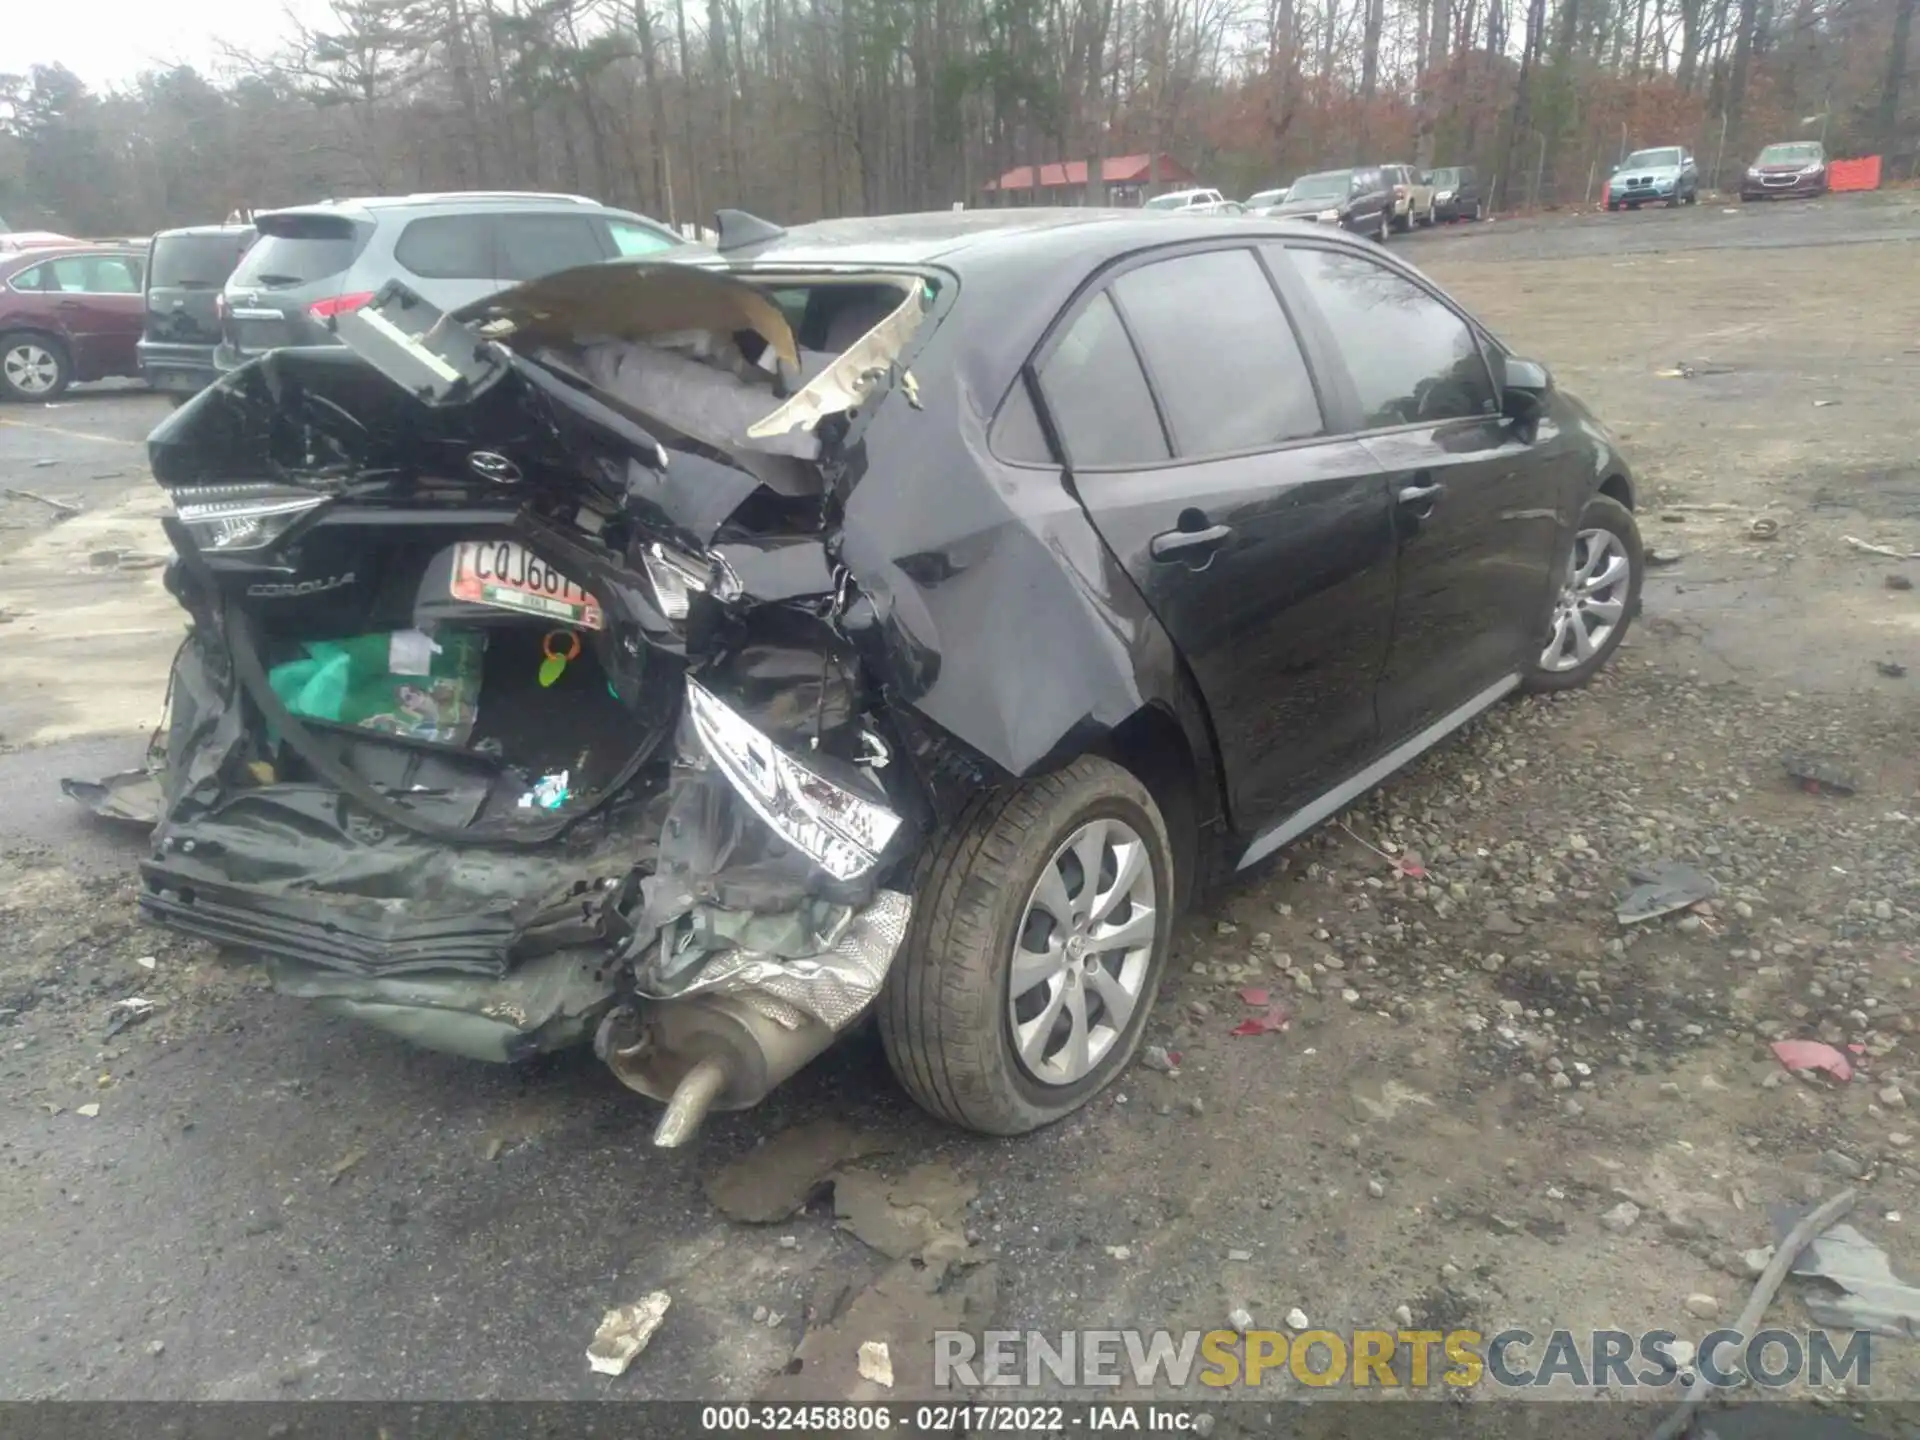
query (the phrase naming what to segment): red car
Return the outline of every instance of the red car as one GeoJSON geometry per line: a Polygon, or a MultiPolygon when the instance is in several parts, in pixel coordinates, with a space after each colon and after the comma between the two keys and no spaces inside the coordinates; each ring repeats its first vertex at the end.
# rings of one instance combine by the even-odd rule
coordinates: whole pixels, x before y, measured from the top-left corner
{"type": "Polygon", "coordinates": [[[59,396],[71,383],[139,374],[136,349],[144,323],[143,253],[120,248],[77,246],[0,255],[0,398],[43,401],[59,396]]]}

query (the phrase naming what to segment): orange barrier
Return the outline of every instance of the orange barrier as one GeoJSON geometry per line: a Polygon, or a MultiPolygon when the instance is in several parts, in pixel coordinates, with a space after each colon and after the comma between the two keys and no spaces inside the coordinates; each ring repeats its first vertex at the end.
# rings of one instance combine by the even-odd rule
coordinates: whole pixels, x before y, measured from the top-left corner
{"type": "Polygon", "coordinates": [[[1830,163],[1828,173],[1829,189],[1833,192],[1871,191],[1879,188],[1881,177],[1881,156],[1876,155],[1852,160],[1836,160],[1830,163]]]}

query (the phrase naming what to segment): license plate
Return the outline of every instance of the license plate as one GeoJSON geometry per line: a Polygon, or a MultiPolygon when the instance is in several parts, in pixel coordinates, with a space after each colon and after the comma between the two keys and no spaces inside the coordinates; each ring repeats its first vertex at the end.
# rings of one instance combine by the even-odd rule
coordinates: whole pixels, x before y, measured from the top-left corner
{"type": "Polygon", "coordinates": [[[450,581],[451,596],[463,601],[529,614],[585,629],[599,630],[605,626],[601,606],[586,590],[522,546],[508,541],[462,542],[456,546],[450,581]]]}

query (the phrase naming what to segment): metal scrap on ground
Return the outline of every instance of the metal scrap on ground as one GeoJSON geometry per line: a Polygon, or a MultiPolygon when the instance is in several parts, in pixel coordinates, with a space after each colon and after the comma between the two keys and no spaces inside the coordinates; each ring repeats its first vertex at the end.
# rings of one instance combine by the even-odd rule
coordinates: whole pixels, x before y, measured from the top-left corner
{"type": "Polygon", "coordinates": [[[1719,889],[1717,880],[1691,865],[1674,861],[1659,861],[1629,870],[1629,878],[1635,885],[1616,907],[1616,918],[1624,925],[1633,925],[1690,907],[1715,896],[1719,889]]]}
{"type": "MultiPolygon", "coordinates": [[[[1848,1330],[1867,1330],[1894,1338],[1920,1338],[1920,1288],[1907,1284],[1894,1274],[1886,1253],[1849,1224],[1835,1224],[1806,1246],[1788,1272],[1795,1277],[1828,1282],[1833,1288],[1814,1284],[1803,1288],[1802,1298],[1810,1317],[1819,1325],[1848,1330]]],[[[1769,1207],[1769,1217],[1777,1234],[1785,1234],[1802,1215],[1803,1207],[1769,1207]]]]}

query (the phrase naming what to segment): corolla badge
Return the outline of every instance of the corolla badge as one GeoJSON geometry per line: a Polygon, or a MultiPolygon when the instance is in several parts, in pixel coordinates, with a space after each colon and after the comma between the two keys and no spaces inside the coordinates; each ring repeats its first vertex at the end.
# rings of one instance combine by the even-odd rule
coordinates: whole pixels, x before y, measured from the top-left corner
{"type": "Polygon", "coordinates": [[[291,582],[262,582],[249,585],[245,594],[254,598],[297,598],[326,592],[353,585],[357,581],[354,572],[349,572],[320,579],[291,582]]]}
{"type": "Polygon", "coordinates": [[[507,457],[496,452],[486,451],[473,451],[467,456],[467,463],[474,472],[486,480],[500,484],[513,484],[521,481],[522,473],[517,465],[507,457]]]}

